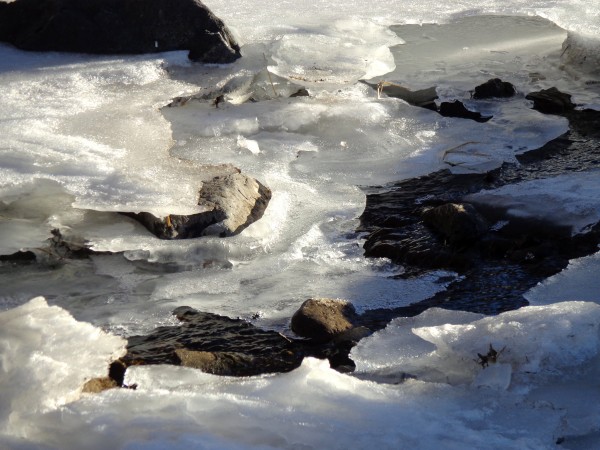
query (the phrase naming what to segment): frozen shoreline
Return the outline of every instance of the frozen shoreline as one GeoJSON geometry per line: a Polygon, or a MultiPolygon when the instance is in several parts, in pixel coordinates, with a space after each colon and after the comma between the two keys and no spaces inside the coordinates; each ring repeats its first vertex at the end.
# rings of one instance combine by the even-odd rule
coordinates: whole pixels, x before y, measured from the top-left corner
{"type": "MultiPolygon", "coordinates": [[[[159,325],[172,324],[171,309],[186,304],[201,310],[251,319],[258,325],[287,332],[287,320],[303,300],[312,296],[346,297],[361,311],[377,307],[392,308],[417,302],[445,289],[454,274],[440,272],[409,280],[391,279],[399,270],[384,260],[365,261],[362,254],[363,237],[355,232],[365,196],[355,185],[374,185],[431,172],[445,164],[440,154],[459,143],[487,137],[487,154],[498,162],[541,145],[566,130],[565,120],[529,112],[519,116],[507,101],[484,106],[497,122],[471,124],[437,116],[394,99],[378,99],[369,87],[353,84],[366,73],[389,70],[393,61],[385,50],[399,39],[388,31],[390,4],[366,21],[343,20],[304,29],[283,19],[299,15],[297,10],[275,15],[261,2],[244,4],[234,13],[221,1],[206,2],[247,38],[246,61],[235,67],[194,68],[179,54],[118,59],[59,55],[31,55],[2,46],[0,83],[7,88],[7,107],[2,109],[3,193],[15,206],[13,223],[1,222],[1,245],[12,249],[43,245],[49,227],[67,225],[92,241],[95,249],[121,253],[50,266],[0,264],[2,340],[2,444],[10,449],[41,448],[357,448],[411,446],[417,448],[465,448],[552,448],[561,440],[566,448],[589,448],[597,443],[600,410],[584,400],[595,395],[600,340],[598,307],[593,302],[566,302],[489,317],[432,309],[417,317],[400,319],[360,343],[353,353],[363,379],[337,373],[320,361],[309,359],[290,374],[231,379],[180,367],[155,366],[135,367],[126,373],[127,383],[140,385],[137,391],[115,390],[92,396],[78,394],[85,377],[101,376],[107,360],[123,348],[122,336],[150,331],[159,325]],[[164,191],[205,164],[233,162],[268,183],[275,195],[265,217],[237,237],[180,242],[158,241],[127,220],[115,222],[109,212],[123,203],[148,203],[159,193],[160,204],[171,206],[194,192],[184,186],[170,197],[164,191]],[[336,89],[323,89],[309,81],[312,97],[291,103],[283,99],[219,108],[192,105],[186,111],[171,111],[171,124],[157,110],[172,98],[195,93],[199,82],[213,86],[264,68],[263,51],[278,73],[299,76],[298,66],[306,68],[305,78],[322,77],[336,89]],[[351,33],[340,71],[320,51],[351,33]],[[474,360],[491,345],[502,350],[498,368],[482,371],[474,360]],[[83,354],[72,345],[97,336],[94,354],[83,354]],[[55,180],[26,186],[32,176],[55,180]],[[149,152],[158,157],[150,168],[143,162],[149,152]],[[140,179],[148,181],[153,189],[139,190],[140,179]],[[41,293],[51,306],[42,300],[28,301],[41,293]],[[289,39],[272,40],[278,34],[289,34],[289,39]]],[[[555,81],[566,84],[570,76],[551,68],[560,46],[546,60],[535,54],[529,66],[516,77],[521,86],[546,87],[555,81]],[[533,66],[548,70],[546,80],[534,81],[529,75],[533,66]]],[[[495,52],[484,73],[472,73],[455,86],[442,86],[444,96],[467,95],[468,89],[490,77],[515,55],[495,52]]],[[[581,280],[568,288],[569,271],[559,274],[535,295],[559,283],[565,287],[554,300],[575,300],[578,292],[591,290],[596,278],[580,268],[572,273],[581,280]]],[[[581,79],[574,82],[575,100],[597,106],[598,91],[581,79]]],[[[494,12],[525,12],[509,1],[494,12]]],[[[465,7],[445,6],[445,21],[465,7]]],[[[436,69],[463,75],[454,63],[436,69]]],[[[421,20],[441,18],[433,8],[421,20]]],[[[552,40],[560,44],[564,32],[551,32],[552,40]]],[[[423,8],[411,5],[407,21],[423,8]]],[[[333,6],[325,13],[337,19],[339,12],[333,6]]],[[[540,2],[526,8],[528,13],[545,5],[540,2]]]]}

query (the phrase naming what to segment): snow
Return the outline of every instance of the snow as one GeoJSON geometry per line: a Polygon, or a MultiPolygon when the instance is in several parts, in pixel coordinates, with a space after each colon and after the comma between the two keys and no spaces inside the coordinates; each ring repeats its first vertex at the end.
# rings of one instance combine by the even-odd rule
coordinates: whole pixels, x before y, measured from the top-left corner
{"type": "MultiPolygon", "coordinates": [[[[190,64],[184,52],[125,57],[27,53],[0,45],[0,254],[31,249],[48,261],[31,267],[0,264],[0,447],[9,449],[320,448],[551,448],[564,437],[564,448],[596,448],[600,439],[600,408],[588,399],[597,397],[599,311],[597,281],[598,255],[580,259],[526,294],[534,306],[492,317],[433,309],[413,318],[401,318],[364,340],[351,353],[359,368],[355,375],[338,374],[322,361],[308,359],[292,373],[239,379],[213,376],[182,367],[131,367],[126,382],[140,384],[137,391],[120,389],[83,397],[79,390],[86,379],[105,374],[108,360],[123,352],[124,337],[175,322],[169,311],[182,304],[233,317],[257,317],[255,324],[288,333],[289,317],[308,296],[347,298],[360,310],[407,305],[442,291],[456,275],[440,271],[412,279],[394,279],[402,270],[383,260],[364,260],[357,227],[366,196],[359,186],[372,186],[449,168],[455,172],[480,172],[494,167],[567,131],[566,119],[532,111],[524,93],[557,85],[584,107],[600,106],[594,62],[599,50],[599,3],[587,0],[528,1],[458,0],[441,4],[427,1],[247,1],[235,6],[222,0],[205,1],[232,29],[243,44],[244,59],[225,67],[190,64]],[[239,235],[225,240],[159,241],[138,224],[114,211],[150,211],[160,215],[197,212],[196,195],[203,180],[231,169],[233,165],[269,186],[274,194],[264,217],[239,235]],[[495,118],[484,124],[442,116],[378,94],[357,80],[375,77],[415,89],[436,86],[440,100],[461,99],[467,107],[495,118]],[[45,248],[52,228],[59,228],[68,239],[87,240],[94,250],[123,253],[98,255],[83,261],[53,261],[45,248]],[[469,95],[474,86],[498,76],[517,85],[516,99],[474,102],[469,95]],[[499,352],[498,362],[483,369],[475,360],[491,346],[499,352]],[[201,94],[181,106],[166,107],[173,99],[201,94]],[[307,88],[311,97],[286,98],[299,87],[307,88]],[[224,92],[225,103],[212,106],[216,92],[224,92]]],[[[599,218],[595,171],[489,191],[485,200],[503,204],[515,215],[554,220],[579,233],[599,218]],[[549,217],[549,202],[561,213],[549,217]]]]}

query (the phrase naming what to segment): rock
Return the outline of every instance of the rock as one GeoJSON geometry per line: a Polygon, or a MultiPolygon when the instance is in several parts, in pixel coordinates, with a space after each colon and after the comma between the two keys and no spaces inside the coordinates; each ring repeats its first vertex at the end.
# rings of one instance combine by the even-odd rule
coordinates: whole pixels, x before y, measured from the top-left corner
{"type": "Polygon", "coordinates": [[[389,82],[371,83],[361,80],[365,84],[388,96],[401,99],[412,105],[436,111],[438,106],[434,102],[438,97],[435,86],[420,90],[412,91],[400,85],[389,82]]]}
{"type": "Polygon", "coordinates": [[[137,220],[158,237],[162,239],[184,239],[210,235],[225,237],[238,234],[249,225],[262,217],[271,197],[271,190],[256,180],[240,173],[234,173],[229,175],[217,176],[203,184],[199,194],[199,205],[206,207],[207,211],[191,215],[170,215],[164,218],[159,218],[147,212],[124,214],[137,220]]]}
{"type": "Polygon", "coordinates": [[[516,91],[515,87],[509,82],[505,82],[498,78],[494,78],[496,79],[491,79],[481,85],[477,86],[474,93],[473,98],[478,99],[483,99],[496,97],[501,98],[506,98],[511,97],[515,95],[516,91]]]}
{"type": "Polygon", "coordinates": [[[297,335],[319,341],[329,341],[341,333],[353,328],[353,323],[356,319],[356,313],[352,304],[343,300],[320,298],[306,300],[291,319],[291,328],[297,335]]]}
{"type": "Polygon", "coordinates": [[[212,374],[235,376],[248,376],[269,373],[291,371],[299,366],[307,351],[303,344],[287,338],[275,331],[263,330],[243,320],[198,311],[188,307],[179,307],[173,312],[182,323],[178,326],[161,327],[144,336],[133,336],[128,338],[127,353],[120,360],[124,366],[154,364],[171,364],[197,368],[212,374]]]}
{"type": "Polygon", "coordinates": [[[470,119],[478,122],[483,123],[489,121],[493,116],[483,116],[478,112],[471,111],[466,108],[462,102],[456,100],[452,102],[442,102],[440,105],[439,112],[441,116],[448,117],[453,117],[470,119]]]}
{"type": "Polygon", "coordinates": [[[563,114],[573,110],[576,105],[571,102],[571,95],[559,91],[556,87],[553,87],[548,89],[530,93],[525,98],[534,102],[533,109],[548,114],[563,114]]]}
{"type": "Polygon", "coordinates": [[[116,381],[109,377],[103,377],[99,378],[94,378],[86,382],[83,387],[82,390],[83,393],[98,393],[110,389],[119,387],[119,385],[116,381]]]}
{"type": "Polygon", "coordinates": [[[207,7],[197,0],[17,0],[9,4],[0,3],[0,40],[11,43],[20,49],[38,51],[56,51],[101,54],[132,54],[161,52],[175,50],[189,50],[189,59],[209,63],[230,63],[241,56],[238,45],[222,21],[213,15],[207,7]]]}
{"type": "Polygon", "coordinates": [[[471,243],[475,241],[487,231],[488,226],[485,220],[471,204],[465,203],[461,204],[453,203],[448,203],[443,205],[428,209],[422,214],[423,222],[434,229],[445,237],[451,245],[461,245],[471,243]]]}
{"type": "Polygon", "coordinates": [[[174,352],[180,360],[180,366],[195,368],[207,373],[224,376],[233,376],[242,373],[253,373],[259,367],[268,367],[270,363],[269,356],[260,357],[249,355],[239,352],[218,352],[198,351],[186,349],[178,349],[174,352]]]}

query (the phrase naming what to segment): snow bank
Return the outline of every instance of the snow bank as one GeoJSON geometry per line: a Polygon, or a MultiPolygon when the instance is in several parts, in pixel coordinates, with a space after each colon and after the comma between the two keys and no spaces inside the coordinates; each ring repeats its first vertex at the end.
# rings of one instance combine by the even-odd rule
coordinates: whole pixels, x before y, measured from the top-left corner
{"type": "Polygon", "coordinates": [[[87,379],[106,376],[109,362],[124,354],[125,341],[121,338],[107,334],[89,324],[75,321],[69,313],[58,307],[48,305],[44,298],[37,297],[22,306],[0,313],[0,427],[3,432],[27,438],[33,417],[61,407],[80,398],[82,386],[87,379]]]}

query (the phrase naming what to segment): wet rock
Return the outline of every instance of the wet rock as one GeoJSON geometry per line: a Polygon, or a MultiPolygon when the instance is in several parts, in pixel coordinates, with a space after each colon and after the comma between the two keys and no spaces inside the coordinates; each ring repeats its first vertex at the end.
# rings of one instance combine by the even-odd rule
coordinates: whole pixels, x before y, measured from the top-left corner
{"type": "Polygon", "coordinates": [[[17,0],[9,4],[0,3],[0,39],[24,50],[73,52],[103,54],[129,54],[161,52],[175,50],[189,50],[189,59],[209,63],[230,63],[241,56],[238,45],[222,21],[212,14],[210,10],[198,0],[17,0]]]}
{"type": "Polygon", "coordinates": [[[548,114],[564,114],[574,109],[576,105],[571,102],[571,95],[560,91],[555,87],[553,87],[548,89],[530,93],[525,98],[534,102],[533,109],[548,114]]]}
{"type": "Polygon", "coordinates": [[[206,212],[190,215],[170,215],[162,219],[146,212],[125,214],[137,220],[160,239],[184,239],[210,235],[224,237],[238,234],[248,226],[262,217],[271,197],[271,190],[254,179],[240,173],[234,173],[229,175],[217,176],[204,183],[200,191],[198,204],[206,208],[206,212]]]}
{"type": "Polygon", "coordinates": [[[483,123],[489,121],[493,116],[483,116],[478,112],[471,111],[466,108],[462,102],[456,100],[452,102],[443,102],[440,104],[439,111],[440,115],[446,117],[450,117],[463,118],[473,120],[477,122],[483,123]]]}
{"type": "Polygon", "coordinates": [[[472,243],[475,241],[487,231],[488,225],[484,219],[471,204],[465,203],[448,203],[443,205],[427,209],[423,212],[422,217],[425,224],[431,227],[440,233],[448,240],[451,245],[459,245],[472,243]]]}
{"type": "Polygon", "coordinates": [[[474,93],[473,98],[478,99],[483,99],[496,97],[499,98],[506,98],[511,97],[515,95],[516,91],[515,87],[509,82],[505,82],[498,78],[494,78],[496,79],[491,79],[481,85],[477,86],[474,93]]]}
{"type": "Polygon", "coordinates": [[[161,327],[146,336],[133,336],[128,339],[127,354],[120,359],[124,366],[154,364],[169,364],[193,367],[218,375],[247,376],[269,373],[290,371],[299,366],[303,358],[307,354],[305,346],[274,331],[263,330],[241,319],[232,319],[224,316],[198,311],[188,307],[180,307],[173,312],[182,322],[180,326],[161,327]]]}
{"type": "Polygon", "coordinates": [[[291,328],[297,335],[319,341],[329,341],[341,333],[346,332],[354,326],[353,323],[356,319],[356,313],[352,304],[343,300],[320,298],[306,300],[291,318],[291,328]]]}

